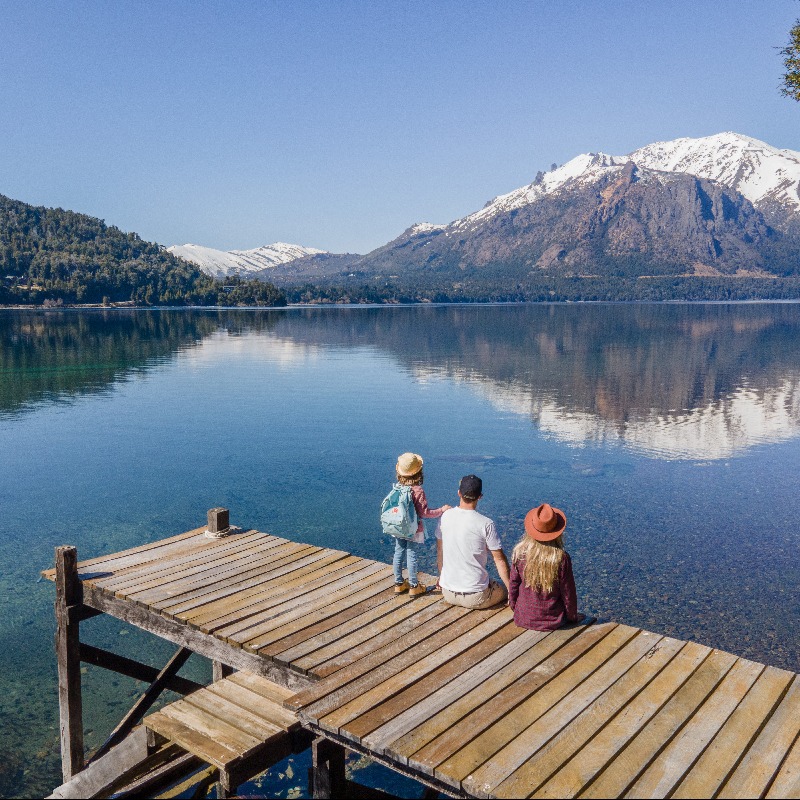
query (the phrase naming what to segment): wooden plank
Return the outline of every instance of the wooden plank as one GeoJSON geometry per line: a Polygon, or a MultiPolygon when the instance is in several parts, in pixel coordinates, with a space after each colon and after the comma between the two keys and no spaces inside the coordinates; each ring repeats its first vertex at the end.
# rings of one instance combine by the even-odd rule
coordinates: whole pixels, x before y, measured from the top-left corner
{"type": "Polygon", "coordinates": [[[800,732],[800,676],[795,676],[784,697],[772,714],[738,766],[719,792],[718,798],[760,797],[764,794],[778,771],[785,756],[789,751],[800,732]]]}
{"type": "MultiPolygon", "coordinates": [[[[246,687],[224,680],[208,686],[205,692],[219,698],[235,708],[254,715],[273,726],[288,732],[299,728],[299,722],[296,715],[276,702],[268,700],[261,695],[246,687]]],[[[238,715],[241,711],[235,710],[231,712],[238,715]]]]}
{"type": "Polygon", "coordinates": [[[101,758],[54,791],[50,797],[65,800],[95,797],[107,790],[120,776],[148,758],[147,737],[145,727],[138,727],[126,739],[101,758]]]}
{"type": "Polygon", "coordinates": [[[257,623],[251,619],[215,630],[216,634],[234,642],[239,642],[248,650],[255,651],[287,635],[331,616],[346,607],[352,602],[357,602],[383,590],[384,583],[391,574],[390,568],[375,564],[348,575],[311,592],[290,597],[280,603],[271,606],[267,612],[261,612],[257,623]]]}
{"type": "Polygon", "coordinates": [[[695,643],[690,642],[665,666],[647,686],[647,691],[640,692],[614,715],[602,729],[559,770],[534,792],[532,796],[553,798],[574,797],[587,785],[644,726],[695,674],[712,653],[711,649],[695,643]]]}
{"type": "MultiPolygon", "coordinates": [[[[161,605],[161,613],[189,620],[206,613],[203,607],[224,600],[233,594],[242,599],[250,592],[256,594],[264,588],[263,576],[257,575],[242,581],[232,578],[216,586],[197,591],[190,598],[171,601],[161,605]]],[[[359,560],[339,551],[322,551],[305,557],[298,561],[270,569],[268,573],[272,579],[284,576],[288,586],[336,562],[342,567],[359,560]]]]}
{"type": "Polygon", "coordinates": [[[243,670],[268,678],[291,688],[301,689],[309,686],[311,681],[305,676],[207,635],[187,626],[165,618],[150,610],[118,599],[84,583],[84,602],[94,608],[176,644],[184,646],[211,660],[218,660],[239,670],[243,670]]]}
{"type": "MultiPolygon", "coordinates": [[[[522,634],[524,630],[516,626],[510,618],[504,625],[499,614],[483,624],[489,626],[489,634],[482,639],[481,625],[445,646],[436,657],[428,656],[433,669],[413,680],[419,670],[408,670],[383,684],[385,695],[378,703],[346,723],[347,737],[363,741],[368,734],[418,703],[424,701],[440,688],[453,682],[458,684],[462,683],[462,675],[475,665],[481,663],[522,634]],[[395,691],[397,680],[403,681],[401,691],[395,691]],[[464,642],[468,637],[472,642],[464,642]]],[[[381,687],[377,687],[371,692],[378,692],[381,687]]]]}
{"type": "Polygon", "coordinates": [[[661,640],[614,683],[542,746],[523,764],[505,780],[495,787],[493,794],[498,797],[526,796],[532,793],[552,775],[582,747],[597,731],[635,696],[646,688],[655,676],[672,660],[686,643],[666,637],[661,640]]]}
{"type": "Polygon", "coordinates": [[[778,773],[765,796],[769,800],[778,800],[782,798],[800,798],[800,737],[798,737],[780,768],[778,773]]]}
{"type": "Polygon", "coordinates": [[[619,752],[587,789],[582,792],[582,796],[600,798],[621,796],[703,703],[722,681],[737,660],[736,656],[715,650],[694,674],[653,716],[628,742],[626,747],[619,752]]]}
{"type": "MultiPolygon", "coordinates": [[[[528,707],[533,701],[525,703],[511,712],[512,722],[517,724],[508,727],[513,737],[486,762],[478,768],[462,782],[462,788],[471,794],[480,797],[491,797],[496,787],[517,771],[548,742],[560,732],[630,670],[638,661],[654,650],[662,637],[643,631],[636,631],[633,636],[621,646],[585,680],[551,704],[527,727],[522,723],[523,713],[530,719],[534,715],[528,712],[528,707]]],[[[528,783],[520,783],[517,788],[521,790],[528,788],[528,783]]],[[[597,655],[602,644],[589,653],[597,655]]],[[[540,697],[537,710],[542,709],[540,697]]],[[[605,641],[610,644],[610,637],[605,641]]]]}
{"type": "MultiPolygon", "coordinates": [[[[452,708],[454,704],[475,688],[484,687],[496,677],[498,673],[525,655],[525,664],[519,663],[513,677],[510,682],[529,670],[535,664],[531,649],[548,636],[547,632],[525,630],[517,637],[461,674],[458,679],[442,686],[423,700],[414,704],[371,732],[364,740],[364,744],[376,752],[383,753],[405,764],[408,758],[394,749],[397,740],[408,739],[412,733],[419,735],[419,729],[440,711],[452,708]]],[[[471,708],[486,701],[485,696],[477,697],[467,707],[471,708]]],[[[413,746],[412,753],[420,747],[413,746]]]]}
{"type": "MultiPolygon", "coordinates": [[[[186,698],[164,707],[158,713],[170,719],[180,722],[196,732],[203,735],[209,743],[222,745],[239,756],[243,756],[256,749],[262,744],[262,738],[252,735],[230,723],[216,717],[203,708],[191,705],[186,698]]],[[[202,753],[198,751],[197,755],[204,757],[202,753]]],[[[183,746],[183,742],[177,742],[183,746]]],[[[147,722],[148,728],[151,723],[147,722]]]]}
{"type": "Polygon", "coordinates": [[[266,699],[281,705],[287,700],[295,694],[295,691],[284,687],[271,681],[267,681],[260,677],[243,671],[239,671],[234,673],[227,678],[227,682],[239,685],[261,696],[266,699]]]}
{"type": "MultiPolygon", "coordinates": [[[[414,615],[359,645],[353,646],[350,650],[337,655],[308,669],[309,674],[319,679],[327,678],[340,670],[345,668],[374,653],[384,653],[388,647],[396,646],[399,641],[406,641],[409,636],[416,636],[418,627],[423,625],[433,618],[446,613],[452,607],[444,602],[436,602],[428,606],[420,606],[414,615]]],[[[389,597],[393,597],[393,589],[389,589],[387,593],[389,597]]]]}
{"type": "MultiPolygon", "coordinates": [[[[290,647],[305,642],[313,642],[324,635],[329,631],[374,610],[380,610],[385,604],[393,601],[396,597],[393,588],[387,587],[376,594],[368,596],[360,601],[341,609],[339,613],[296,631],[260,649],[261,653],[265,656],[270,657],[290,647]]],[[[419,608],[425,608],[424,604],[419,608]]]]}
{"type": "Polygon", "coordinates": [[[777,706],[793,677],[792,673],[771,667],[767,667],[728,720],[675,790],[672,796],[678,798],[714,797],[737,765],[777,706]]]}
{"type": "Polygon", "coordinates": [[[384,680],[442,647],[496,614],[497,610],[481,611],[477,612],[452,606],[419,627],[413,633],[374,652],[317,684],[313,689],[302,692],[290,701],[289,706],[298,710],[302,720],[312,721],[316,724],[319,718],[359,696],[384,680]]]}
{"type": "Polygon", "coordinates": [[[161,573],[126,586],[113,592],[116,596],[130,598],[137,602],[149,604],[179,595],[187,591],[192,586],[212,584],[215,580],[244,569],[244,565],[256,566],[253,562],[264,564],[297,552],[309,551],[313,548],[294,544],[274,546],[272,542],[247,544],[240,549],[225,554],[218,558],[212,555],[206,560],[194,562],[181,568],[179,573],[161,573]]]}
{"type": "Polygon", "coordinates": [[[374,606],[364,613],[345,621],[324,633],[294,645],[285,650],[279,650],[274,643],[270,648],[270,654],[277,662],[290,663],[305,672],[316,665],[350,650],[355,646],[374,638],[393,626],[418,613],[433,603],[442,602],[441,595],[431,595],[410,599],[404,595],[395,595],[382,604],[374,606]]]}
{"type": "Polygon", "coordinates": [[[210,764],[223,769],[229,764],[239,758],[240,754],[226,746],[222,743],[214,740],[177,720],[170,717],[160,711],[145,718],[145,726],[169,740],[178,743],[181,747],[210,764]]]}
{"type": "Polygon", "coordinates": [[[299,569],[312,558],[321,556],[325,551],[313,549],[292,552],[273,558],[268,554],[244,558],[233,568],[229,566],[221,573],[210,571],[204,575],[194,578],[183,587],[178,587],[173,591],[162,591],[160,597],[152,599],[150,604],[158,609],[164,616],[181,620],[188,624],[191,616],[199,615],[215,606],[216,613],[225,613],[224,609],[243,604],[242,597],[249,592],[241,586],[259,585],[261,591],[279,592],[283,583],[277,578],[299,569]],[[224,588],[228,594],[215,601],[208,600],[208,595],[224,588]],[[178,615],[172,610],[180,605],[194,610],[178,615]]]}
{"type": "Polygon", "coordinates": [[[764,665],[740,659],[690,720],[668,744],[626,792],[626,797],[643,798],[666,796],[687,773],[736,708],[763,671],[764,665]]]}
{"type": "MultiPolygon", "coordinates": [[[[197,528],[169,538],[158,540],[112,554],[102,555],[81,561],[78,565],[79,575],[97,565],[118,559],[122,559],[141,554],[148,550],[165,547],[169,548],[178,542],[202,535],[203,528],[197,528]]],[[[41,571],[41,575],[48,580],[55,580],[55,568],[41,571]]],[[[147,558],[143,554],[141,558],[147,558]]]]}
{"type": "MultiPolygon", "coordinates": [[[[315,720],[321,728],[334,732],[356,741],[360,740],[359,730],[370,729],[370,718],[361,726],[355,724],[355,720],[368,712],[377,705],[396,696],[400,692],[415,684],[467,651],[482,643],[485,639],[503,628],[514,627],[512,610],[503,608],[437,649],[397,672],[391,662],[375,672],[385,672],[385,680],[367,690],[363,690],[355,697],[315,720]],[[351,730],[350,725],[354,725],[355,730],[351,730]]],[[[429,681],[424,687],[432,691],[429,681]]],[[[462,668],[465,662],[459,661],[462,668]]]]}
{"type": "Polygon", "coordinates": [[[189,546],[185,546],[177,553],[162,556],[146,563],[134,563],[127,567],[115,569],[112,575],[95,579],[95,584],[114,592],[139,579],[165,572],[178,572],[181,567],[203,561],[207,561],[211,557],[234,551],[261,541],[269,541],[278,547],[282,541],[254,531],[246,533],[238,534],[227,539],[211,540],[201,536],[189,546]]]}
{"type": "Polygon", "coordinates": [[[202,714],[216,719],[254,738],[257,743],[265,743],[280,735],[287,735],[286,730],[245,708],[233,703],[210,687],[187,697],[173,705],[185,703],[187,707],[192,707],[202,714]]]}
{"type": "MultiPolygon", "coordinates": [[[[486,690],[478,689],[467,694],[451,708],[441,712],[424,725],[425,731],[413,744],[418,748],[407,760],[408,765],[425,774],[433,775],[437,766],[464,746],[466,737],[473,738],[504,717],[507,713],[548,682],[617,628],[612,622],[579,629],[579,636],[571,631],[553,631],[531,650],[507,667],[497,676],[486,682],[490,685],[486,690]],[[442,731],[442,722],[447,725],[442,731]]],[[[398,741],[391,746],[392,752],[408,754],[409,750],[398,741]]]]}
{"type": "MultiPolygon", "coordinates": [[[[462,736],[453,752],[441,754],[446,756],[435,769],[434,774],[440,779],[459,789],[464,780],[514,738],[520,730],[530,725],[559,700],[590,676],[637,633],[636,629],[625,626],[616,626],[592,646],[555,675],[548,675],[548,661],[541,665],[528,677],[532,679],[537,671],[542,674],[543,682],[537,689],[535,680],[517,681],[517,692],[506,691],[508,701],[497,704],[507,712],[487,727],[485,718],[489,716],[478,709],[475,714],[462,721],[462,736]]],[[[591,627],[584,635],[573,641],[578,642],[592,631],[591,627]]],[[[492,717],[497,709],[492,708],[492,717]]],[[[558,653],[552,660],[559,659],[558,653]]]]}
{"type": "MultiPolygon", "coordinates": [[[[307,580],[300,579],[287,587],[280,581],[273,584],[265,583],[256,591],[245,592],[241,595],[235,595],[196,610],[194,614],[186,617],[187,623],[209,632],[228,627],[233,631],[234,626],[295,598],[305,598],[312,593],[344,578],[356,580],[358,576],[364,574],[365,567],[361,559],[357,559],[343,565],[340,561],[328,564],[309,575],[307,580]]],[[[241,625],[242,629],[251,623],[241,625]]],[[[369,575],[376,571],[372,568],[369,575]]]]}

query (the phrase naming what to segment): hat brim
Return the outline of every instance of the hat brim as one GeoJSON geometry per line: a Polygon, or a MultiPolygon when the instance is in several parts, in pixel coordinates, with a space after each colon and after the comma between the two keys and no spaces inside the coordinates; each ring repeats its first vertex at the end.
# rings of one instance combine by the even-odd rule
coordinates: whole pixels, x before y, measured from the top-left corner
{"type": "Polygon", "coordinates": [[[536,509],[531,509],[526,516],[524,524],[526,534],[537,541],[546,542],[553,541],[563,534],[566,527],[566,518],[563,512],[559,509],[552,507],[557,520],[557,525],[555,529],[551,531],[542,531],[536,528],[534,522],[536,509]]]}

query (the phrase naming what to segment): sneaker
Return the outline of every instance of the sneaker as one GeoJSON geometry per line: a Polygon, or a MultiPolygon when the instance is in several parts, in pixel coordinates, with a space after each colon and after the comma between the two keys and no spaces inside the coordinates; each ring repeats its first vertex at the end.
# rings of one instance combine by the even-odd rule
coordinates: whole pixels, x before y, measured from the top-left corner
{"type": "Polygon", "coordinates": [[[402,583],[394,583],[394,590],[396,594],[400,594],[409,591],[410,585],[406,578],[402,583]]]}
{"type": "Polygon", "coordinates": [[[415,586],[411,586],[409,590],[409,597],[415,597],[420,596],[426,594],[427,588],[424,584],[420,583],[415,586]]]}

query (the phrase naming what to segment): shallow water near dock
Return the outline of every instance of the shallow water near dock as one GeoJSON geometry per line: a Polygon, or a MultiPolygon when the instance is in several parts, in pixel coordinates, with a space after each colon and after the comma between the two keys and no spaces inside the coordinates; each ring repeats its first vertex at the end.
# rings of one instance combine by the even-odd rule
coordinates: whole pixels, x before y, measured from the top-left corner
{"type": "MultiPolygon", "coordinates": [[[[495,519],[507,553],[520,536],[525,511],[544,500],[565,510],[581,608],[585,613],[716,647],[776,666],[800,671],[800,532],[800,346],[800,304],[738,304],[450,306],[306,309],[0,312],[0,549],[2,553],[0,639],[0,797],[47,795],[60,781],[52,583],[39,580],[39,570],[52,566],[54,545],[75,544],[82,559],[123,549],[202,525],[208,507],[228,506],[232,523],[389,562],[393,544],[381,535],[376,512],[391,483],[396,455],[410,449],[425,457],[425,487],[431,504],[455,503],[458,478],[472,471],[484,479],[482,511],[495,519]]],[[[84,705],[87,747],[98,746],[143,688],[133,680],[85,666],[84,705]]],[[[82,624],[82,640],[162,667],[175,647],[102,616],[82,624]]],[[[301,755],[241,791],[275,796],[305,796],[306,764],[301,755]]],[[[354,779],[412,797],[417,785],[353,758],[354,779]]],[[[208,664],[193,656],[183,674],[208,679],[208,664]]],[[[422,569],[435,572],[435,545],[432,535],[423,550],[422,569]]]]}

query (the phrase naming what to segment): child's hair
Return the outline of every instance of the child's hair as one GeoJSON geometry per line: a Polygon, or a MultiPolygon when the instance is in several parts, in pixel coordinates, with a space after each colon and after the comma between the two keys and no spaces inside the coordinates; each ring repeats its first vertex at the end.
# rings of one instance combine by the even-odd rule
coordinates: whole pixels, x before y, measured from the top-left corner
{"type": "Polygon", "coordinates": [[[398,483],[403,486],[413,486],[422,485],[424,479],[423,470],[422,468],[418,472],[410,476],[403,476],[396,472],[398,483]]]}
{"type": "Polygon", "coordinates": [[[523,579],[525,586],[535,591],[549,593],[556,582],[564,553],[563,535],[549,542],[540,542],[525,534],[512,552],[512,563],[524,560],[525,564],[523,579]]]}

